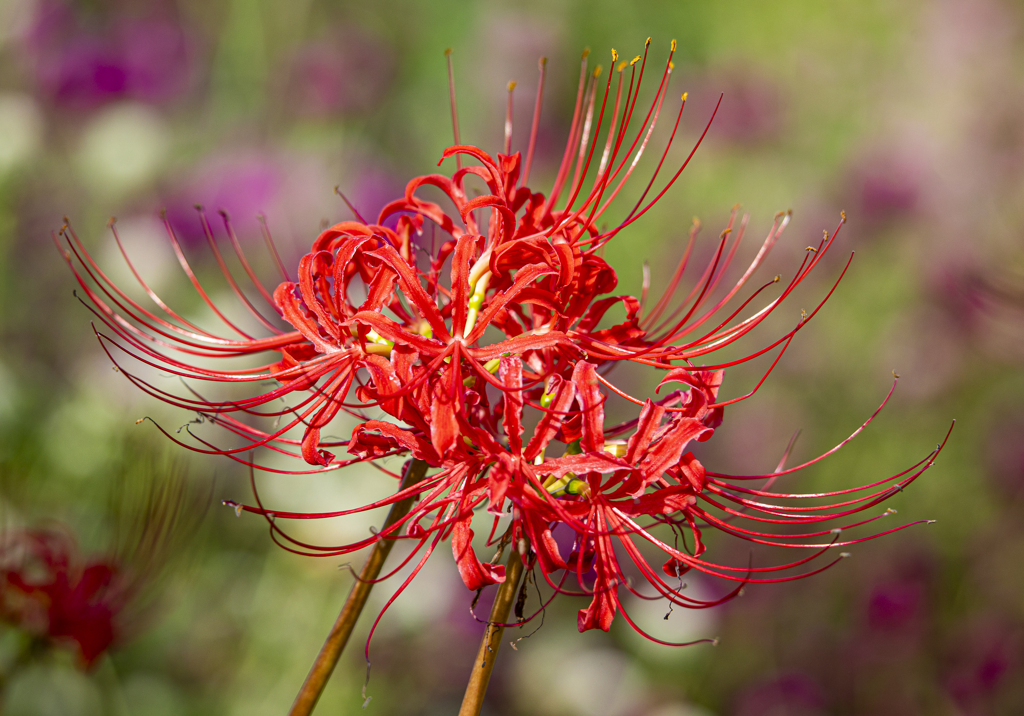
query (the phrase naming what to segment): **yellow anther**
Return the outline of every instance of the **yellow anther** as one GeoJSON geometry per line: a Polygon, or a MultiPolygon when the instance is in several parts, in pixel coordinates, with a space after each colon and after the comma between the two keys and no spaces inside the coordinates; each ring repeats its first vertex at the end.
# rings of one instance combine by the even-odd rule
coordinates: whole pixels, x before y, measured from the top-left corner
{"type": "Polygon", "coordinates": [[[645,48],[648,47],[649,47],[651,41],[651,37],[648,37],[645,42],[645,48]]]}
{"type": "Polygon", "coordinates": [[[845,211],[841,211],[841,219],[844,224],[846,221],[846,216],[845,211]]]}
{"type": "Polygon", "coordinates": [[[677,48],[677,42],[674,38],[671,42],[671,51],[673,51],[674,52],[677,48]]]}
{"type": "Polygon", "coordinates": [[[445,56],[447,57],[451,55],[453,51],[452,48],[448,47],[450,48],[446,48],[444,52],[445,56]]]}
{"type": "Polygon", "coordinates": [[[547,57],[541,57],[539,63],[541,67],[547,66],[546,65],[547,61],[547,57]]]}
{"type": "Polygon", "coordinates": [[[670,71],[674,69],[674,62],[670,61],[669,64],[669,69],[670,71]]]}
{"type": "Polygon", "coordinates": [[[599,77],[602,71],[602,66],[598,64],[595,68],[593,75],[595,79],[596,78],[599,77]]]}
{"type": "Polygon", "coordinates": [[[681,97],[682,101],[684,102],[687,100],[688,96],[688,92],[684,92],[681,97]]]}
{"type": "Polygon", "coordinates": [[[642,59],[641,55],[638,55],[629,63],[631,66],[636,64],[636,63],[642,59]]]}
{"type": "Polygon", "coordinates": [[[517,84],[518,83],[514,80],[513,80],[508,83],[508,91],[510,92],[514,90],[517,84]]]}
{"type": "Polygon", "coordinates": [[[612,57],[612,61],[613,63],[617,61],[619,56],[617,52],[613,47],[611,50],[612,57]]]}
{"type": "Polygon", "coordinates": [[[571,495],[585,495],[589,496],[590,492],[589,486],[587,482],[578,478],[574,478],[567,483],[564,489],[565,493],[571,495]]]}
{"type": "Polygon", "coordinates": [[[626,65],[629,64],[625,61],[621,61],[623,62],[620,62],[616,69],[620,74],[624,69],[626,65]]]}
{"type": "Polygon", "coordinates": [[[588,47],[586,48],[585,48],[582,54],[582,59],[584,59],[588,57],[590,53],[590,48],[588,47]]]}
{"type": "Polygon", "coordinates": [[[385,356],[385,357],[390,356],[394,344],[384,343],[386,344],[374,343],[366,344],[366,353],[371,354],[385,356]]]}
{"type": "Polygon", "coordinates": [[[625,441],[617,440],[606,441],[603,446],[603,451],[615,457],[625,457],[627,450],[627,444],[625,441]]]}

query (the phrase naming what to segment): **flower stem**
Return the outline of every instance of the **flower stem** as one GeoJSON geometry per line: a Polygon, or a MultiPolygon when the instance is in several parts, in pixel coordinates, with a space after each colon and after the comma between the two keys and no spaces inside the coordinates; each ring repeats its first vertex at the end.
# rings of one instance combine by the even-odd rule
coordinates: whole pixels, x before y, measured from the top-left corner
{"type": "Polygon", "coordinates": [[[512,605],[515,600],[518,587],[524,571],[524,565],[518,550],[513,548],[506,567],[506,579],[499,587],[491,611],[487,627],[474,663],[463,701],[458,716],[476,716],[480,713],[487,688],[492,673],[504,630],[512,605]]]}
{"type": "MultiPolygon", "coordinates": [[[[394,544],[394,539],[380,539],[374,546],[349,594],[341,611],[307,676],[289,712],[289,716],[307,716],[312,713],[334,669],[373,587],[373,582],[379,575],[385,561],[394,544]]],[[[427,465],[423,460],[413,459],[408,464],[400,489],[404,489],[417,483],[425,477],[427,465]]],[[[411,496],[393,504],[383,526],[382,532],[407,514],[415,500],[415,496],[411,496]]]]}

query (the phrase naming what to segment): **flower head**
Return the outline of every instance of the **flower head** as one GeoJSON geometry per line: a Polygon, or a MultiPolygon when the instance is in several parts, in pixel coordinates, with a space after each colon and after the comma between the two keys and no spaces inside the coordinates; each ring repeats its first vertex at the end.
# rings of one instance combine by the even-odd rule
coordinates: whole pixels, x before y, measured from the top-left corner
{"type": "Polygon", "coordinates": [[[645,154],[668,97],[673,66],[670,53],[650,103],[637,108],[649,53],[623,63],[613,50],[613,72],[590,71],[584,54],[569,138],[552,187],[544,194],[529,186],[545,67],[542,60],[534,121],[525,156],[511,151],[512,83],[504,149],[495,156],[458,140],[440,160],[455,159],[455,171],[418,177],[371,222],[359,216],[323,231],[300,261],[293,281],[278,259],[283,280],[272,292],[257,279],[225,215],[224,230],[254,288],[247,293],[230,270],[204,214],[201,223],[227,283],[265,332],[257,338],[211,302],[168,225],[168,235],[190,282],[232,335],[221,336],[188,322],[143,285],[158,310],[145,307],[109,281],[67,226],[68,259],[102,328],[99,339],[128,380],[160,399],[197,412],[239,439],[231,448],[200,437],[188,447],[254,464],[247,455],[256,447],[303,458],[310,473],[403,455],[425,462],[433,471],[417,484],[405,483],[390,497],[354,510],[314,513],[283,512],[258,504],[235,507],[267,516],[276,539],[293,551],[322,555],[346,554],[388,537],[412,540],[419,569],[441,541],[449,537],[460,574],[470,590],[505,580],[504,566],[480,560],[473,547],[474,521],[490,520],[489,546],[511,547],[559,593],[571,573],[592,603],[580,612],[579,629],[608,629],[620,607],[619,588],[637,591],[618,560],[625,554],[657,595],[684,606],[710,606],[682,594],[681,575],[692,569],[740,584],[797,578],[822,569],[807,565],[832,547],[854,543],[820,522],[851,519],[854,527],[885,515],[854,518],[904,487],[932,463],[934,452],[911,470],[856,488],[809,496],[771,491],[774,481],[820,460],[766,475],[734,476],[711,472],[687,448],[712,436],[729,405],[751,397],[820,304],[775,340],[738,359],[716,361],[715,354],[753,331],[820,265],[839,228],[806,251],[792,278],[747,286],[790,222],[789,213],[779,213],[751,263],[731,284],[726,282],[748,220],[734,211],[707,266],[686,278],[699,228],[695,222],[671,283],[659,300],[615,294],[618,278],[600,250],[648,212],[679,178],[711,123],[682,164],[658,184],[687,101],[683,93],[665,145],[636,201],[608,225],[617,201],[645,154]],[[282,526],[287,520],[337,517],[393,504],[413,496],[418,500],[408,514],[380,533],[348,545],[311,545],[290,537],[282,526]],[[706,559],[703,532],[709,527],[753,543],[805,549],[803,557],[772,565],[724,565],[706,559]],[[193,382],[251,385],[248,397],[226,401],[167,392],[122,365],[124,355],[193,382]],[[718,397],[727,368],[775,351],[766,375],[749,393],[726,400],[718,397]],[[654,398],[635,398],[606,377],[620,362],[659,372],[661,384],[654,398]],[[360,419],[349,440],[328,439],[323,430],[343,411],[360,419]],[[604,403],[612,398],[634,406],[635,419],[606,427],[604,403]],[[264,356],[259,366],[216,370],[209,359],[254,356],[264,356]],[[562,555],[552,534],[557,528],[574,534],[573,554],[562,555]],[[659,550],[665,564],[655,570],[644,554],[659,550]],[[608,313],[621,304],[626,316],[616,324],[608,313]],[[259,309],[250,294],[261,297],[270,309],[259,309]]]}

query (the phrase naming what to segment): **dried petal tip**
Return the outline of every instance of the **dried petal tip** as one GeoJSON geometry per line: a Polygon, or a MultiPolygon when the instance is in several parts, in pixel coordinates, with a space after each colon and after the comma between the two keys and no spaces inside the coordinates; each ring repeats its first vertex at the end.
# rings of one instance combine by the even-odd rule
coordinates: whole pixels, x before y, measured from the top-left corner
{"type": "Polygon", "coordinates": [[[849,557],[853,555],[852,554],[848,552],[841,552],[839,556],[844,559],[849,557]]]}

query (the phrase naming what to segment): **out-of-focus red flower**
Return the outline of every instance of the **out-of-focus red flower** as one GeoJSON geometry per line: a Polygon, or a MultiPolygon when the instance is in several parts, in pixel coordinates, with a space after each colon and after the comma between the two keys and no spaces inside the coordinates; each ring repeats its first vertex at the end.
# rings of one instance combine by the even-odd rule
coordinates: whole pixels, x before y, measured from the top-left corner
{"type": "Polygon", "coordinates": [[[89,667],[113,644],[118,635],[117,619],[128,594],[116,563],[102,559],[83,560],[72,537],[64,532],[52,530],[19,530],[0,537],[0,618],[34,635],[58,645],[73,644],[83,664],[89,667]]]}
{"type": "Polygon", "coordinates": [[[347,511],[295,514],[254,505],[234,507],[267,516],[276,540],[295,552],[322,555],[348,554],[384,538],[412,539],[419,562],[403,589],[442,540],[450,538],[460,574],[470,590],[505,580],[503,565],[480,561],[473,548],[473,522],[489,514],[489,545],[517,549],[529,567],[538,567],[554,591],[588,595],[592,604],[580,612],[579,629],[608,629],[620,605],[619,588],[639,593],[618,562],[625,554],[657,595],[683,606],[710,606],[683,594],[682,575],[691,568],[735,583],[730,597],[743,583],[791,580],[826,568],[806,566],[829,549],[863,540],[839,534],[887,515],[859,516],[908,485],[933,463],[936,450],[910,469],[856,488],[807,495],[771,490],[773,482],[819,461],[846,443],[805,464],[763,475],[734,476],[708,471],[687,448],[710,437],[722,421],[725,407],[753,396],[795,336],[820,307],[801,315],[790,330],[749,354],[728,360],[711,358],[761,325],[818,265],[835,240],[838,229],[810,248],[787,283],[777,276],[750,290],[746,286],[784,231],[790,215],[780,212],[752,261],[737,279],[724,281],[747,229],[747,217],[733,213],[707,265],[685,281],[699,227],[695,224],[675,273],[659,300],[614,294],[618,279],[600,249],[648,212],[674,184],[698,147],[656,188],[685,107],[684,93],[664,150],[624,215],[609,223],[609,212],[643,157],[670,91],[671,53],[649,106],[637,109],[648,51],[603,77],[583,62],[568,142],[550,192],[534,192],[528,184],[536,139],[544,65],[526,157],[511,151],[511,88],[504,151],[496,156],[457,141],[441,158],[457,160],[454,173],[419,176],[371,222],[358,215],[323,232],[298,264],[295,281],[278,261],[283,280],[273,292],[258,280],[225,216],[224,229],[253,290],[242,290],[204,215],[203,228],[226,281],[267,337],[259,337],[216,305],[187,262],[170,224],[167,232],[189,279],[208,307],[234,335],[212,334],[173,311],[142,283],[157,308],[147,308],[109,281],[68,226],[66,257],[103,329],[98,333],[104,348],[129,380],[153,396],[198,413],[239,440],[228,448],[199,435],[189,448],[253,464],[248,455],[257,447],[304,459],[312,473],[397,456],[412,456],[434,469],[425,479],[373,504],[347,511]],[[381,533],[348,545],[312,545],[290,537],[282,526],[288,520],[338,517],[385,506],[415,495],[417,503],[405,517],[381,533]],[[725,565],[706,560],[702,530],[709,528],[761,545],[802,549],[805,556],[775,564],[725,565]],[[217,401],[197,389],[186,395],[168,392],[137,373],[123,356],[193,382],[252,386],[246,396],[217,401]],[[635,398],[605,377],[620,362],[659,372],[665,396],[635,398]],[[724,400],[718,396],[727,368],[775,352],[762,381],[745,394],[724,400]],[[328,438],[324,431],[342,411],[360,419],[349,440],[328,438]],[[635,420],[604,426],[608,399],[634,405],[635,420]],[[260,365],[224,370],[207,359],[261,356],[260,365]],[[551,531],[560,526],[576,534],[572,555],[561,555],[551,531]],[[658,573],[644,555],[655,548],[667,560],[658,573]],[[750,304],[774,288],[776,294],[757,309],[750,304]],[[342,446],[353,457],[342,460],[332,451],[342,446]],[[563,587],[573,572],[580,590],[563,587]]]}

